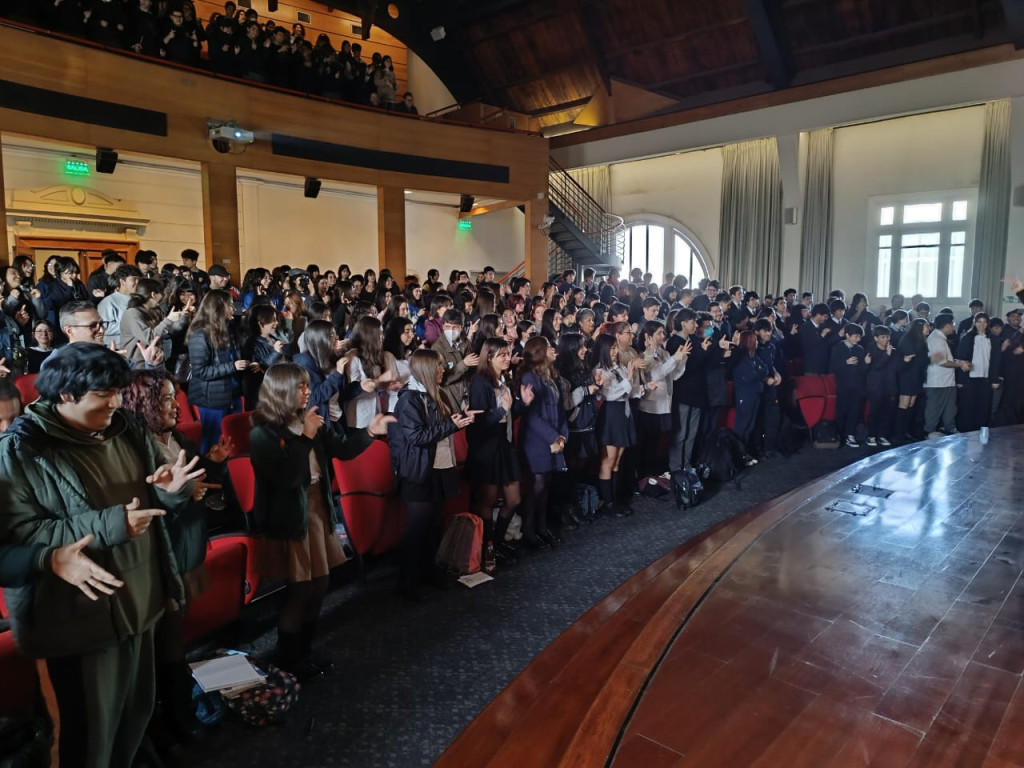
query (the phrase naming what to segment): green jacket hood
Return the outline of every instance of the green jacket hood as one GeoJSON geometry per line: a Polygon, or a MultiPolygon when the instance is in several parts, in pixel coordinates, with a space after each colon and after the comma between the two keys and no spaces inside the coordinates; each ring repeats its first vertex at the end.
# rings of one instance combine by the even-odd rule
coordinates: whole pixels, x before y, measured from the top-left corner
{"type": "MultiPolygon", "coordinates": [[[[87,433],[74,428],[61,418],[57,411],[54,403],[40,400],[27,406],[26,413],[48,436],[66,443],[85,445],[95,444],[98,439],[93,433],[87,433]]],[[[127,429],[126,416],[119,410],[114,412],[111,423],[103,432],[104,439],[109,439],[120,435],[127,429]]]]}

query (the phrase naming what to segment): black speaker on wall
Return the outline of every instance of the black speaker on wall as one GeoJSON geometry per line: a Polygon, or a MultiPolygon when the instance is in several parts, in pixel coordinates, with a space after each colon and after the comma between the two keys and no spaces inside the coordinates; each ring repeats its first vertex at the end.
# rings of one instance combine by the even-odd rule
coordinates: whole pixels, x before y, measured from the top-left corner
{"type": "Polygon", "coordinates": [[[96,155],[96,169],[98,173],[113,174],[118,160],[118,153],[112,149],[106,148],[97,148],[96,155]]]}
{"type": "Polygon", "coordinates": [[[310,177],[305,179],[304,186],[304,196],[307,198],[317,198],[323,183],[318,179],[310,177]]]}
{"type": "Polygon", "coordinates": [[[475,202],[474,196],[464,194],[460,196],[460,204],[459,209],[460,213],[467,213],[471,212],[475,202]]]}
{"type": "Polygon", "coordinates": [[[268,13],[274,13],[278,11],[278,0],[268,0],[268,5],[267,7],[268,13]]]}

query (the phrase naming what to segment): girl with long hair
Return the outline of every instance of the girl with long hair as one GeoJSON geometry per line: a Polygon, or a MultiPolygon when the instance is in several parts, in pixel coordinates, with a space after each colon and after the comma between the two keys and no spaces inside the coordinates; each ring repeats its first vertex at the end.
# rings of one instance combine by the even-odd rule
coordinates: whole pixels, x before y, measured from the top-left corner
{"type": "Polygon", "coordinates": [[[240,358],[238,347],[228,329],[234,313],[234,306],[231,294],[222,290],[211,290],[203,297],[186,337],[191,368],[191,377],[188,388],[188,402],[198,408],[202,430],[200,452],[207,453],[219,439],[221,432],[220,423],[224,416],[239,411],[241,407],[241,373],[248,368],[249,361],[240,358]]]}
{"type": "MultiPolygon", "coordinates": [[[[191,501],[166,516],[165,521],[175,561],[184,585],[187,604],[205,592],[209,585],[209,578],[204,564],[208,539],[207,509],[203,502],[208,490],[220,488],[225,476],[225,463],[233,449],[230,439],[221,439],[199,463],[199,468],[205,471],[205,476],[192,482],[191,501]]],[[[187,607],[165,611],[158,623],[154,637],[157,660],[156,682],[165,722],[175,737],[186,738],[200,728],[192,706],[192,674],[185,662],[184,621],[187,607]]],[[[175,463],[183,450],[190,461],[197,456],[197,448],[177,430],[180,408],[177,402],[175,379],[163,369],[135,370],[129,385],[122,390],[122,407],[137,418],[157,444],[166,463],[175,463]]]]}
{"type": "Polygon", "coordinates": [[[618,504],[615,499],[626,497],[624,490],[620,485],[619,466],[626,448],[636,444],[636,430],[629,403],[630,396],[640,396],[632,381],[639,365],[639,358],[634,357],[624,366],[620,358],[622,347],[612,334],[600,334],[595,341],[592,353],[591,362],[596,382],[601,388],[600,394],[604,402],[597,421],[597,439],[599,447],[600,463],[598,477],[598,491],[604,512],[613,512],[619,517],[631,516],[632,511],[628,503],[618,504]]]}
{"type": "Polygon", "coordinates": [[[397,317],[410,318],[410,306],[407,298],[401,294],[393,294],[380,316],[381,325],[386,328],[390,321],[397,317]]]}
{"type": "Polygon", "coordinates": [[[294,356],[292,360],[308,373],[311,390],[311,402],[330,427],[336,430],[344,430],[344,404],[346,400],[347,382],[344,375],[345,361],[340,355],[340,342],[336,331],[332,323],[324,320],[319,320],[311,322],[305,331],[305,338],[307,350],[294,356]]]}
{"type": "Polygon", "coordinates": [[[272,305],[261,303],[252,307],[249,312],[249,336],[243,346],[243,356],[253,363],[243,376],[243,394],[247,408],[254,410],[258,402],[259,392],[265,372],[274,365],[285,360],[286,343],[276,335],[279,325],[278,312],[272,305]]]}
{"type": "Polygon", "coordinates": [[[896,351],[896,371],[898,391],[898,402],[893,433],[893,439],[897,444],[904,443],[911,439],[909,434],[912,428],[912,418],[918,397],[922,394],[928,366],[930,361],[927,349],[927,337],[931,330],[931,325],[924,318],[915,318],[898,343],[896,351]]]}
{"type": "Polygon", "coordinates": [[[758,462],[750,456],[751,442],[765,385],[773,376],[773,370],[757,353],[757,337],[754,331],[747,330],[740,333],[738,341],[738,357],[733,369],[734,397],[736,412],[734,429],[747,449],[744,461],[749,467],[758,462]]]}
{"type": "Polygon", "coordinates": [[[258,296],[270,296],[273,278],[269,270],[262,268],[255,268],[248,271],[244,277],[241,289],[242,299],[241,309],[247,311],[258,296]]]}
{"type": "Polygon", "coordinates": [[[406,385],[411,375],[409,359],[418,346],[418,341],[414,330],[413,321],[406,317],[396,317],[391,320],[385,329],[383,344],[384,350],[393,356],[398,376],[397,380],[400,384],[399,391],[389,391],[388,411],[393,412],[397,404],[400,389],[406,385]]]}
{"type": "Polygon", "coordinates": [[[563,453],[568,439],[568,427],[557,376],[554,366],[555,350],[544,337],[534,337],[526,343],[518,373],[519,390],[522,403],[522,416],[520,422],[520,450],[527,471],[524,477],[525,495],[522,507],[522,528],[524,544],[535,549],[550,549],[561,542],[548,528],[547,515],[548,499],[553,473],[567,470],[563,453]]]}
{"type": "Polygon", "coordinates": [[[420,348],[410,358],[410,379],[400,395],[395,410],[395,419],[388,430],[392,462],[398,481],[399,492],[406,505],[408,520],[400,548],[399,593],[410,599],[418,599],[423,576],[431,571],[437,542],[437,527],[445,500],[459,494],[459,482],[452,434],[474,423],[475,411],[456,411],[441,385],[445,370],[441,355],[433,350],[420,348]]]}
{"type": "Polygon", "coordinates": [[[344,373],[350,384],[360,383],[361,389],[345,403],[347,422],[349,426],[362,427],[369,423],[373,416],[381,410],[378,391],[397,390],[401,388],[394,357],[383,349],[381,323],[375,316],[364,316],[354,326],[348,350],[344,358],[344,373]],[[361,387],[362,382],[371,382],[372,386],[361,387]]]}
{"type": "Polygon", "coordinates": [[[549,343],[552,347],[556,347],[562,324],[562,317],[560,311],[554,307],[550,307],[544,311],[542,318],[540,335],[547,339],[549,343]]]}
{"type": "Polygon", "coordinates": [[[172,309],[165,313],[161,306],[164,296],[163,287],[159,281],[143,277],[138,282],[134,293],[121,319],[120,345],[126,352],[129,363],[135,368],[143,367],[145,363],[142,350],[153,342],[160,343],[157,339],[166,340],[162,347],[170,348],[169,335],[185,332],[189,317],[184,311],[172,309]]]}
{"type": "Polygon", "coordinates": [[[468,453],[466,463],[466,474],[475,484],[475,512],[484,520],[484,554],[490,542],[499,560],[514,560],[515,548],[505,542],[505,535],[511,518],[518,510],[521,500],[520,484],[521,472],[513,441],[513,421],[519,410],[512,392],[511,367],[511,349],[505,340],[493,337],[484,342],[479,353],[480,361],[469,385],[469,409],[481,412],[473,424],[467,428],[468,453]],[[492,523],[492,512],[500,490],[505,501],[496,524],[492,523]]]}
{"type": "Polygon", "coordinates": [[[1002,339],[992,336],[989,326],[989,315],[983,311],[974,315],[972,329],[962,337],[958,345],[956,358],[968,363],[957,370],[958,399],[957,428],[959,432],[967,432],[990,426],[994,393],[1002,384],[1002,339]]]}
{"type": "Polygon", "coordinates": [[[299,340],[306,328],[308,320],[307,306],[300,292],[288,290],[283,300],[284,335],[289,341],[289,354],[293,355],[299,352],[299,340]]]}
{"type": "Polygon", "coordinates": [[[495,314],[488,314],[481,317],[476,324],[476,329],[471,338],[468,347],[468,353],[480,355],[484,344],[488,339],[500,336],[499,332],[500,318],[495,314]]]}
{"type": "Polygon", "coordinates": [[[337,431],[324,428],[324,417],[312,403],[308,373],[295,363],[278,363],[266,371],[253,420],[251,439],[251,461],[256,478],[254,516],[257,529],[263,536],[264,576],[287,580],[284,602],[278,620],[278,654],[280,666],[304,680],[318,678],[332,669],[331,661],[314,658],[312,648],[331,569],[346,562],[344,552],[334,530],[341,517],[332,495],[331,458],[352,459],[368,447],[373,436],[383,436],[392,418],[378,414],[365,430],[337,431]]]}
{"type": "Polygon", "coordinates": [[[656,320],[643,323],[638,343],[647,366],[642,375],[642,396],[639,401],[637,410],[642,471],[637,473],[643,477],[661,473],[663,467],[657,467],[659,445],[664,434],[672,431],[672,394],[675,381],[684,374],[688,356],[693,347],[690,342],[680,345],[675,354],[670,354],[665,347],[667,335],[664,323],[656,320]]]}

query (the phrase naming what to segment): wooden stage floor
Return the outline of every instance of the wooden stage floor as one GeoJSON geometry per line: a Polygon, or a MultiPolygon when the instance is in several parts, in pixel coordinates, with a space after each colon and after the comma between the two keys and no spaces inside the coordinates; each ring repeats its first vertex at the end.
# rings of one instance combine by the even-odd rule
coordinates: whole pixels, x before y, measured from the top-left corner
{"type": "Polygon", "coordinates": [[[1024,764],[1024,427],[993,430],[986,446],[975,432],[879,453],[756,508],[682,546],[622,584],[548,647],[471,723],[436,764],[439,768],[530,767],[610,768],[896,766],[1005,768],[1024,764]],[[866,505],[861,516],[832,508],[837,501],[866,505]]]}

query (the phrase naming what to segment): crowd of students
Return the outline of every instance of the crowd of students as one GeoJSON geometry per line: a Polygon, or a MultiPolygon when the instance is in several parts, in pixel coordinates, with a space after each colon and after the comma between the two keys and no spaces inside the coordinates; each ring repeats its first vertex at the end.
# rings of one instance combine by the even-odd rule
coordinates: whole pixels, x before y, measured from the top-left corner
{"type": "Polygon", "coordinates": [[[352,459],[377,439],[386,439],[408,522],[398,555],[400,594],[417,601],[436,574],[434,563],[445,502],[469,486],[471,511],[483,519],[483,569],[493,574],[516,561],[521,549],[557,549],[565,532],[603,515],[629,518],[637,486],[681,471],[698,484],[701,452],[730,406],[749,467],[776,454],[788,401],[782,395],[793,376],[835,374],[837,423],[847,447],[882,446],[995,424],[1023,423],[1024,353],[1020,308],[991,319],[976,300],[961,322],[914,296],[906,312],[902,296],[873,312],[863,295],[834,291],[825,304],[791,289],[776,297],[709,280],[691,289],[682,275],[654,284],[651,275],[564,271],[538,287],[521,277],[497,283],[494,269],[418,276],[306,266],[248,270],[238,290],[220,265],[201,271],[194,250],[161,267],[155,252],[139,250],[132,266],[112,251],[83,283],[76,259],[51,257],[37,280],[34,259],[20,255],[5,272],[0,352],[0,564],[19,644],[45,661],[63,717],[121,726],[100,734],[62,729],[60,749],[87,750],[92,765],[136,750],[152,709],[153,689],[141,681],[122,699],[109,684],[151,669],[172,722],[187,732],[189,694],[180,609],[160,615],[169,598],[182,607],[206,588],[203,564],[211,499],[228,481],[224,463],[236,448],[220,432],[226,415],[252,411],[251,459],[256,479],[254,522],[263,539],[262,575],[288,584],[277,625],[281,666],[308,680],[328,672],[331,663],[313,652],[329,571],[347,558],[335,530],[344,518],[332,488],[332,457],[352,459]],[[74,641],[64,629],[62,613],[79,611],[93,599],[115,609],[89,613],[87,641],[74,641]],[[201,444],[193,445],[178,431],[180,385],[200,416],[201,444]],[[37,371],[39,399],[18,419],[13,378],[37,371]],[[600,503],[595,509],[575,502],[586,485],[596,486],[600,503]],[[454,435],[464,429],[468,451],[461,477],[454,435]],[[508,534],[513,520],[521,521],[521,543],[508,534]],[[42,609],[53,621],[28,621],[42,609]],[[869,421],[859,425],[866,399],[869,421]]]}
{"type": "Polygon", "coordinates": [[[289,28],[276,24],[271,18],[261,22],[257,10],[237,7],[235,2],[226,1],[223,12],[212,13],[205,26],[190,0],[10,0],[0,12],[4,17],[117,48],[194,67],[206,67],[218,74],[234,76],[329,98],[377,107],[408,114],[418,114],[412,92],[399,93],[392,57],[375,52],[364,60],[361,44],[344,40],[337,49],[328,34],[320,33],[314,42],[307,40],[304,24],[296,23],[289,28]]]}

